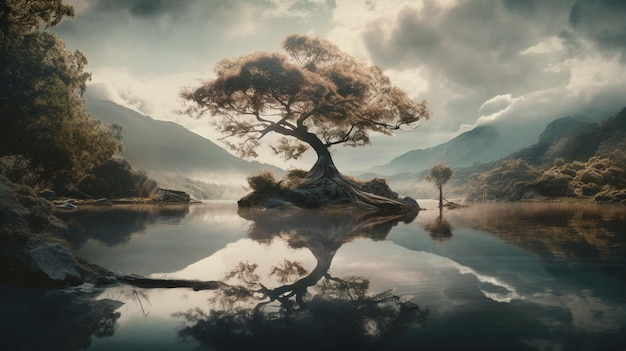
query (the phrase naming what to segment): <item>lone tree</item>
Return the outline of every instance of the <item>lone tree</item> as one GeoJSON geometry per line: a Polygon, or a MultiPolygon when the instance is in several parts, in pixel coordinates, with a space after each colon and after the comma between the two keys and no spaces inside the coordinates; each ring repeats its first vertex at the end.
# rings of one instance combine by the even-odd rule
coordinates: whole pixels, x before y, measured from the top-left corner
{"type": "Polygon", "coordinates": [[[454,171],[449,167],[443,164],[439,163],[432,167],[426,177],[426,180],[434,182],[439,192],[439,208],[442,209],[443,205],[443,185],[448,182],[452,175],[454,171]]]}
{"type": "Polygon", "coordinates": [[[332,160],[330,150],[334,145],[360,146],[370,144],[370,132],[392,135],[395,130],[415,128],[418,121],[429,117],[430,112],[425,102],[416,103],[398,88],[394,86],[378,67],[364,65],[326,40],[295,34],[284,39],[283,47],[287,54],[259,52],[232,59],[224,59],[216,65],[216,78],[207,82],[196,88],[184,90],[181,95],[185,101],[190,102],[184,112],[196,118],[208,114],[213,118],[212,124],[224,135],[222,140],[242,157],[257,157],[256,149],[260,144],[260,140],[272,132],[283,135],[271,147],[274,153],[282,156],[286,160],[299,158],[310,146],[317,154],[317,160],[306,176],[307,187],[328,186],[329,182],[348,191],[353,202],[377,208],[391,204],[389,199],[384,199],[362,191],[338,172],[332,160]]]}

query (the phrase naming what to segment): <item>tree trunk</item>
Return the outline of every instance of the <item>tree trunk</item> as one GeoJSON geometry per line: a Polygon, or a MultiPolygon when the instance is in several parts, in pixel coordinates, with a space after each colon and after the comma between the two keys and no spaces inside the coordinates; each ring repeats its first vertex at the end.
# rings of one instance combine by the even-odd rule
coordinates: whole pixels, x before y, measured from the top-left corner
{"type": "Polygon", "coordinates": [[[306,178],[310,181],[313,182],[323,179],[334,179],[342,176],[334,164],[332,157],[328,149],[321,141],[318,137],[311,133],[308,133],[306,140],[315,151],[318,157],[315,164],[309,171],[306,178]]]}
{"type": "Polygon", "coordinates": [[[443,193],[442,186],[444,185],[440,185],[438,186],[439,194],[439,208],[442,209],[443,207],[443,193]]]}
{"type": "Polygon", "coordinates": [[[284,285],[267,291],[265,292],[271,300],[275,300],[289,292],[293,292],[300,307],[306,307],[303,298],[306,293],[308,288],[315,285],[329,272],[332,261],[337,250],[341,245],[341,243],[334,243],[334,245],[330,245],[319,242],[314,242],[308,247],[317,261],[315,268],[306,276],[291,284],[284,285]]]}
{"type": "Polygon", "coordinates": [[[318,158],[314,165],[309,171],[306,177],[305,186],[309,188],[323,188],[322,192],[323,196],[329,197],[328,201],[332,204],[350,203],[369,210],[389,212],[414,212],[416,209],[398,200],[378,195],[362,190],[359,184],[346,178],[337,170],[327,146],[314,134],[308,132],[301,139],[309,144],[316,151],[318,158]]]}

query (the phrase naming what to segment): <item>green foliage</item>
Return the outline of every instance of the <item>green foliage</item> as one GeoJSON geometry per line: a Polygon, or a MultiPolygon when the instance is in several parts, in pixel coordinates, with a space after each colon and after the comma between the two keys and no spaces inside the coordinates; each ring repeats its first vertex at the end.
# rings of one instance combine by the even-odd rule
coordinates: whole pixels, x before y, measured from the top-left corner
{"type": "Polygon", "coordinates": [[[74,176],[110,158],[122,146],[117,138],[120,129],[110,129],[91,117],[84,107],[83,97],[90,74],[83,71],[88,59],[79,51],[71,52],[67,50],[62,40],[46,29],[57,24],[64,18],[73,16],[72,6],[63,5],[60,0],[39,0],[27,1],[9,0],[3,1],[0,8],[0,156],[21,156],[29,161],[34,175],[39,176],[39,182],[68,183],[74,176]]]}

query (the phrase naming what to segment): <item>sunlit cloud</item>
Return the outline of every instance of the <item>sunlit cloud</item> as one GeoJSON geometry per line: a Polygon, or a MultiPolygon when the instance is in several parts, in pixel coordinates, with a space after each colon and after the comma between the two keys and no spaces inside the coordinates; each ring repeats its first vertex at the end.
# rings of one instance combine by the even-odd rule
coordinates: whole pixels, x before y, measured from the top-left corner
{"type": "Polygon", "coordinates": [[[534,45],[520,52],[520,54],[524,55],[541,54],[547,54],[551,53],[558,52],[564,49],[563,40],[557,37],[551,37],[534,45]]]}

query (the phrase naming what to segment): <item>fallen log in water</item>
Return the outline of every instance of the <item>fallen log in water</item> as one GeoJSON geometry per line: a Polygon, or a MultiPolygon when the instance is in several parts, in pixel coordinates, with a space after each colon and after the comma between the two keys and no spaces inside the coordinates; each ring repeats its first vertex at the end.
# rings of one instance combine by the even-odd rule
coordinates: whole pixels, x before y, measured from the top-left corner
{"type": "Polygon", "coordinates": [[[137,275],[126,275],[117,277],[118,282],[141,288],[191,288],[195,291],[206,290],[214,290],[219,288],[221,283],[217,281],[202,281],[194,280],[172,279],[157,279],[149,278],[137,275]]]}

